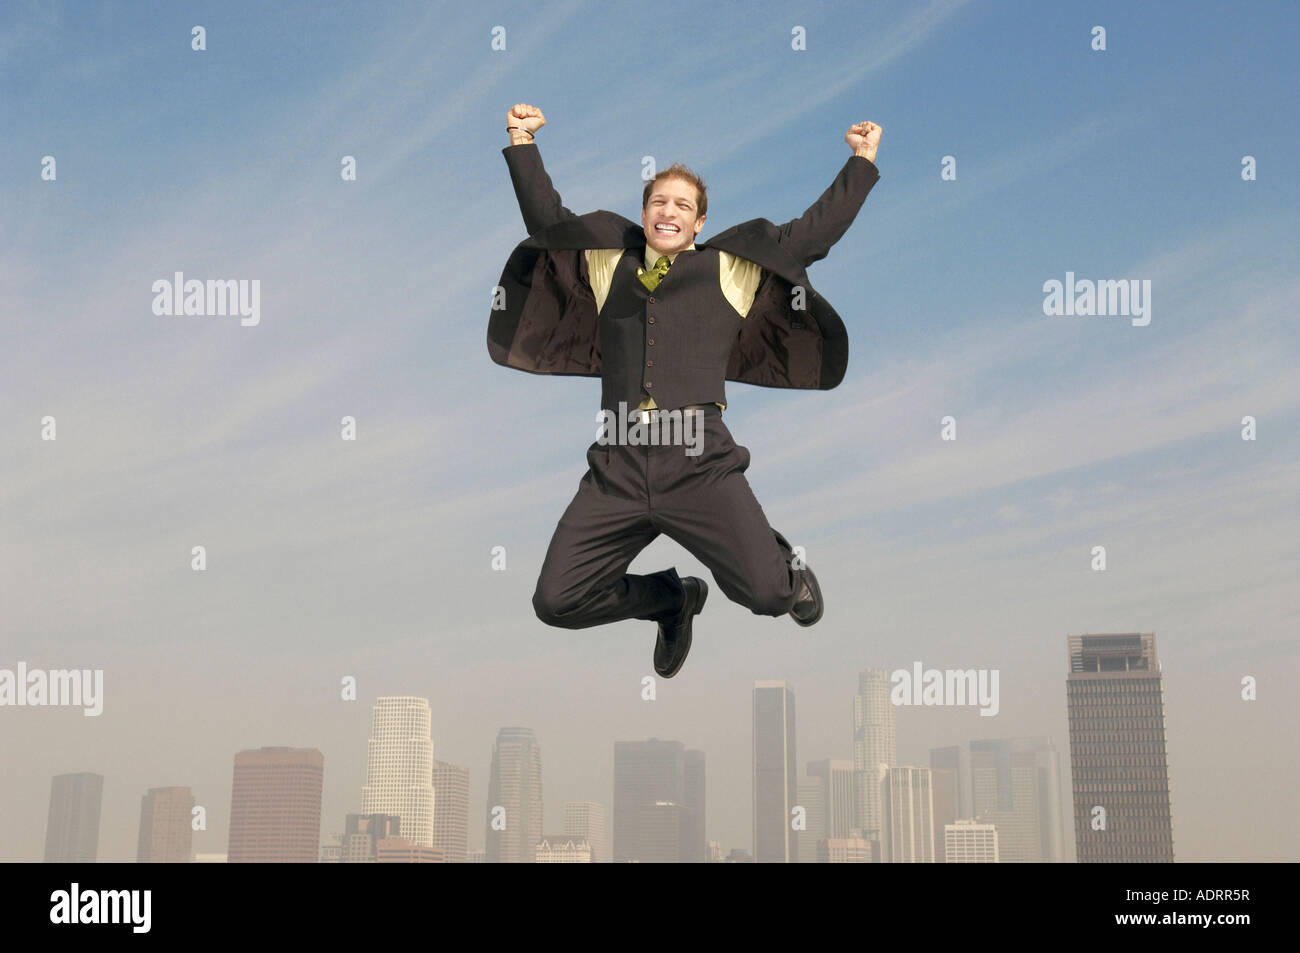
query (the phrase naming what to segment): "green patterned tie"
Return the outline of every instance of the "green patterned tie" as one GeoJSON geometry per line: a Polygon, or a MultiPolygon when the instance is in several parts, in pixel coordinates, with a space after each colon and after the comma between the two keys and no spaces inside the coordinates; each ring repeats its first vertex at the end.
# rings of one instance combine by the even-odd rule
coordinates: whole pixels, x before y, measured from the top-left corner
{"type": "Polygon", "coordinates": [[[657,286],[669,269],[670,261],[667,256],[660,256],[655,263],[654,269],[650,271],[640,270],[638,276],[646,288],[650,291],[656,290],[657,286]]]}

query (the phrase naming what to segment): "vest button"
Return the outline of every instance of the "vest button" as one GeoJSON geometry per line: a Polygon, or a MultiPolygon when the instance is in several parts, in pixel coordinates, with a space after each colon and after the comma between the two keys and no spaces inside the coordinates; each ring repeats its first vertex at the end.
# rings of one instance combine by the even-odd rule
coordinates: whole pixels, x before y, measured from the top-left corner
{"type": "Polygon", "coordinates": [[[655,320],[654,316],[650,316],[647,321],[651,324],[655,324],[655,320]]]}
{"type": "Polygon", "coordinates": [[[645,363],[647,367],[651,367],[655,365],[653,360],[649,360],[645,363]]]}
{"type": "Polygon", "coordinates": [[[647,380],[644,385],[646,388],[650,388],[653,386],[652,382],[647,380]]]}
{"type": "Polygon", "coordinates": [[[653,303],[656,301],[656,297],[651,296],[648,298],[649,302],[653,303]]]}
{"type": "Polygon", "coordinates": [[[655,342],[653,338],[649,338],[647,342],[649,346],[654,346],[655,342]]]}

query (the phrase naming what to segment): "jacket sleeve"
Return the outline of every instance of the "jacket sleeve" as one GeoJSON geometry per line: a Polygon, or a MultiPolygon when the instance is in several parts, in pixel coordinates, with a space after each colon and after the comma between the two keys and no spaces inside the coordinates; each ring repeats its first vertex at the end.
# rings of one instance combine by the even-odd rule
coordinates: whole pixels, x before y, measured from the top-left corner
{"type": "Polygon", "coordinates": [[[849,228],[870,191],[881,176],[873,161],[861,156],[854,155],[849,157],[833,182],[811,207],[799,217],[778,227],[780,244],[805,267],[825,257],[831,247],[849,228]]]}
{"type": "Polygon", "coordinates": [[[579,217],[563,205],[562,201],[543,165],[537,145],[527,144],[504,147],[502,151],[506,161],[527,232],[530,236],[559,221],[579,217]]]}

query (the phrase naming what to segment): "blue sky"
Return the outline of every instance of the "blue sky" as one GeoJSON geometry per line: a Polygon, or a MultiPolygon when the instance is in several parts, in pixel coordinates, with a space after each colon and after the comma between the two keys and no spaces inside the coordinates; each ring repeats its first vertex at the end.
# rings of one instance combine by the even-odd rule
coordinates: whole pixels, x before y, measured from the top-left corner
{"type": "MultiPolygon", "coordinates": [[[[37,858],[50,774],[91,769],[107,774],[101,859],[132,857],[139,797],[147,786],[190,783],[215,820],[195,849],[223,852],[232,754],[244,746],[316,745],[326,753],[325,832],[358,808],[370,701],[379,694],[424,694],[434,705],[435,757],[469,766],[476,819],[497,726],[531,725],[542,742],[549,827],[565,798],[610,801],[612,741],[658,736],[706,751],[710,838],[749,849],[749,690],[755,679],[790,678],[798,701],[800,761],[851,756],[851,697],[860,667],[999,667],[1004,700],[996,720],[948,709],[899,712],[900,758],[924,764],[928,747],[985,737],[1048,733],[1069,765],[1063,709],[1066,634],[1155,630],[1164,662],[1178,859],[1282,859],[1300,846],[1288,799],[1300,777],[1268,737],[1297,718],[1300,438],[1296,148],[1294,4],[1101,3],[665,4],[651,20],[639,4],[355,4],[6,4],[0,14],[0,448],[0,663],[105,668],[105,715],[8,709],[6,758],[24,771],[0,790],[0,859],[37,858]],[[809,276],[850,328],[849,375],[828,394],[729,386],[728,426],[754,458],[748,477],[772,524],[808,550],[829,604],[814,630],[713,602],[688,665],[649,705],[638,698],[654,635],[636,622],[577,633],[545,629],[528,602],[549,534],[580,479],[600,391],[597,380],[527,376],[490,363],[484,341],[490,292],[523,228],[502,156],[505,110],[523,100],[547,114],[537,145],[568,208],[638,215],[641,157],[689,163],[710,185],[703,240],[746,218],[793,219],[815,200],[849,156],[845,129],[867,118],[883,126],[879,182],[851,229],[809,276]],[[262,321],[152,315],[150,283],[179,270],[188,276],[261,279],[262,321]],[[1152,319],[1044,316],[1042,283],[1070,272],[1092,279],[1151,279],[1152,319]],[[1235,698],[1241,675],[1271,677],[1252,705],[1235,698]],[[361,702],[336,701],[342,674],[359,676],[361,702]],[[193,544],[209,547],[209,571],[188,570],[193,544]],[[337,439],[342,415],[358,418],[360,441],[337,439]],[[36,439],[44,415],[59,419],[56,444],[36,439]],[[958,441],[939,441],[939,419],[957,417],[958,441]],[[507,546],[507,572],[489,571],[493,545],[507,546]],[[1107,573],[1087,568],[1096,544],[1109,551],[1107,573]],[[340,181],[342,156],[357,157],[358,181],[340,181]],[[207,27],[207,51],[189,50],[193,24],[207,27]],[[1244,415],[1259,419],[1259,440],[1239,439],[1244,415]],[[39,179],[44,155],[57,158],[57,182],[39,179]],[[940,181],[940,160],[956,156],[957,180],[940,181]],[[1093,25],[1107,28],[1107,50],[1089,49],[1093,25]],[[1244,155],[1256,157],[1258,180],[1241,180],[1244,155]],[[806,27],[807,50],[790,50],[794,26],[806,27]],[[495,25],[506,27],[506,51],[490,49],[495,25]]],[[[669,541],[656,541],[632,571],[700,566],[669,541]]]]}

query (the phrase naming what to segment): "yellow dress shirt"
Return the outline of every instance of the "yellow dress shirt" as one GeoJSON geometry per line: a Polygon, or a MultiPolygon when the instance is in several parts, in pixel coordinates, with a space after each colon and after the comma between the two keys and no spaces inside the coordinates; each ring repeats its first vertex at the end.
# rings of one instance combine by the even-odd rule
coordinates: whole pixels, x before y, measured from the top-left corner
{"type": "MultiPolygon", "coordinates": [[[[761,278],[761,268],[756,263],[719,250],[719,274],[720,290],[742,318],[746,317],[755,297],[761,278]]],[[[614,269],[625,249],[587,249],[585,253],[590,281],[598,312],[602,309],[611,285],[614,269]]],[[[638,268],[638,276],[646,271],[651,271],[660,255],[647,243],[644,255],[645,269],[638,268]]],[[[657,408],[653,398],[647,396],[637,407],[642,410],[657,408]]],[[[675,253],[668,256],[670,263],[677,257],[675,253]]],[[[696,245],[692,242],[686,250],[694,250],[696,245]]],[[[725,410],[725,405],[720,403],[719,407],[725,410]]]]}

